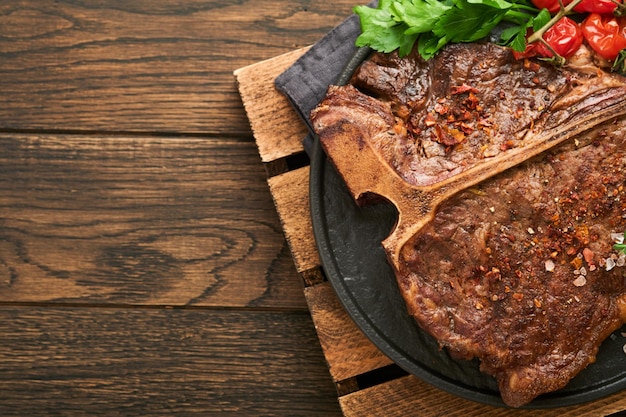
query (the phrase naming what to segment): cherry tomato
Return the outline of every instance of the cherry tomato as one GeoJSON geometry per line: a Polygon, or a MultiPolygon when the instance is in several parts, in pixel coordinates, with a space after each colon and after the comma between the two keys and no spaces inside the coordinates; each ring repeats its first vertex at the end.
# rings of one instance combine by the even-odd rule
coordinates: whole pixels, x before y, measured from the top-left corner
{"type": "MultiPolygon", "coordinates": [[[[582,0],[578,5],[574,7],[574,11],[581,13],[592,13],[609,14],[613,12],[617,7],[616,3],[622,3],[622,0],[582,0]]],[[[572,0],[566,0],[566,4],[570,4],[572,0]]]]}
{"type": "MultiPolygon", "coordinates": [[[[617,7],[616,3],[622,3],[622,0],[582,0],[579,4],[574,7],[574,11],[581,13],[598,13],[605,14],[612,13],[617,7]]],[[[559,11],[560,5],[558,0],[532,0],[533,5],[539,9],[547,8],[549,12],[553,14],[559,11]]],[[[570,4],[573,0],[563,0],[563,5],[566,6],[570,4]]]]}
{"type": "Polygon", "coordinates": [[[516,60],[520,60],[524,58],[528,58],[534,56],[536,56],[531,52],[533,52],[534,48],[529,48],[533,45],[526,45],[526,49],[522,52],[512,50],[513,55],[516,60]]]}
{"type": "MultiPolygon", "coordinates": [[[[572,56],[579,48],[583,41],[582,29],[575,21],[567,17],[562,17],[556,24],[546,31],[543,38],[552,48],[557,54],[565,58],[572,56]]],[[[545,57],[552,57],[554,53],[542,43],[537,42],[535,47],[538,55],[545,57]]]]}
{"type": "Polygon", "coordinates": [[[541,10],[542,9],[548,9],[549,13],[554,13],[558,11],[560,9],[560,5],[558,0],[531,0],[532,4],[537,8],[541,10]]]}
{"type": "Polygon", "coordinates": [[[591,13],[585,20],[582,25],[582,30],[584,38],[591,48],[599,55],[607,60],[611,60],[615,59],[619,52],[626,47],[626,20],[608,15],[601,15],[597,13],[591,13]]]}

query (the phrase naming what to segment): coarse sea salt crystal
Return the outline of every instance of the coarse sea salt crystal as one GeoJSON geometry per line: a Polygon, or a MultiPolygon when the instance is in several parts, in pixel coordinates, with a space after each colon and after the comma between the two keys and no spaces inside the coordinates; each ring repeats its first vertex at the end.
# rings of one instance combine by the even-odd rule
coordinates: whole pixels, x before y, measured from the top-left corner
{"type": "Polygon", "coordinates": [[[624,240],[624,233],[611,233],[611,238],[615,244],[623,244],[624,240]]]}
{"type": "Polygon", "coordinates": [[[607,258],[606,261],[606,266],[605,264],[606,271],[608,271],[612,270],[615,266],[616,265],[615,261],[611,258],[607,258]]]}
{"type": "Polygon", "coordinates": [[[549,272],[553,272],[555,268],[555,264],[553,260],[549,259],[545,261],[545,270],[549,272]]]}
{"type": "Polygon", "coordinates": [[[626,253],[622,252],[617,259],[616,264],[617,266],[621,267],[625,265],[626,265],[626,253]]]}
{"type": "Polygon", "coordinates": [[[586,283],[586,279],[583,275],[579,275],[573,282],[574,285],[578,287],[581,287],[585,285],[586,283]]]}

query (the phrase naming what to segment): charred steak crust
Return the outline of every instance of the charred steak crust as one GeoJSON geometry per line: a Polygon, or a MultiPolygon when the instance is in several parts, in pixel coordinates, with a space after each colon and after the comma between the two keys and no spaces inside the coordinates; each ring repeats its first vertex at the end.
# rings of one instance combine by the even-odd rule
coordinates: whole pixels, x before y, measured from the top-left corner
{"type": "Polygon", "coordinates": [[[454,196],[440,207],[434,220],[404,246],[398,280],[410,312],[442,345],[461,358],[481,358],[481,370],[496,377],[504,402],[513,406],[523,405],[542,393],[562,388],[575,375],[592,362],[602,341],[623,324],[620,302],[626,290],[624,268],[615,268],[607,272],[605,260],[613,254],[610,233],[625,228],[626,203],[623,186],[626,169],[626,121],[620,120],[617,125],[603,126],[588,134],[593,143],[578,148],[570,144],[526,163],[454,196]]]}
{"type": "MultiPolygon", "coordinates": [[[[462,359],[480,358],[481,370],[497,378],[504,403],[514,407],[522,406],[541,394],[561,388],[593,360],[602,341],[626,321],[626,269],[613,266],[616,256],[610,234],[626,230],[626,200],[624,185],[626,170],[626,117],[620,117],[583,132],[562,145],[450,197],[438,207],[433,218],[401,248],[396,277],[410,315],[454,355],[462,359]]],[[[579,55],[577,67],[558,69],[541,62],[513,60],[509,50],[490,44],[461,44],[448,46],[435,58],[425,63],[416,53],[402,59],[393,54],[375,54],[361,65],[347,86],[332,86],[321,104],[312,114],[312,120],[323,146],[350,125],[358,126],[358,141],[367,141],[404,181],[417,187],[443,181],[482,161],[533,141],[533,131],[555,129],[574,116],[584,124],[587,116],[610,101],[624,100],[624,79],[603,72],[579,55]]]]}
{"type": "Polygon", "coordinates": [[[564,69],[558,70],[551,65],[529,60],[515,60],[509,50],[489,43],[483,44],[451,44],[433,59],[424,62],[416,52],[400,60],[397,55],[376,53],[356,71],[350,83],[362,94],[369,95],[390,108],[384,118],[394,117],[393,128],[387,134],[372,137],[372,144],[408,183],[416,185],[427,185],[444,180],[466,169],[482,159],[493,157],[502,152],[527,145],[533,129],[539,128],[549,130],[582,113],[588,112],[605,98],[602,94],[615,85],[624,85],[621,77],[606,76],[598,77],[597,67],[585,68],[585,71],[564,69]]]}

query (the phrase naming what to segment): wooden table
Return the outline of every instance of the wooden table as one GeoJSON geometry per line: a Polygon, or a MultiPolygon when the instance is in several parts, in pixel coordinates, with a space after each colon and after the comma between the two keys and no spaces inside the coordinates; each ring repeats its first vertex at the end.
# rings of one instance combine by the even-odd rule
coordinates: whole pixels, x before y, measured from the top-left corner
{"type": "MultiPolygon", "coordinates": [[[[306,130],[270,85],[273,77],[349,13],[355,1],[246,1],[6,0],[0,3],[0,364],[0,416],[97,415],[369,416],[374,415],[539,415],[487,407],[450,396],[404,374],[370,344],[348,319],[322,274],[310,235],[306,189],[308,166],[298,141],[306,130]],[[267,118],[278,117],[284,124],[277,142],[268,141],[267,118]],[[260,97],[272,105],[258,106],[260,97]]],[[[554,410],[540,415],[606,415],[626,409],[626,395],[619,395],[574,409],[554,410]]]]}

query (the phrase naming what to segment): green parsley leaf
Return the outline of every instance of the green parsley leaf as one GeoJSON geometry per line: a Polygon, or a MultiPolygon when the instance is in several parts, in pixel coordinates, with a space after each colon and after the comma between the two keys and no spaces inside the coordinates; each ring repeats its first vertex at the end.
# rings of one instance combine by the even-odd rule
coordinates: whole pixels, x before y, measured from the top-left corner
{"type": "Polygon", "coordinates": [[[401,57],[410,53],[416,43],[418,51],[423,58],[428,59],[438,52],[442,47],[451,42],[472,42],[486,37],[502,20],[516,25],[503,32],[501,41],[503,45],[510,45],[517,50],[524,50],[526,33],[529,29],[546,21],[545,17],[527,0],[380,0],[377,7],[358,6],[353,9],[360,19],[362,32],[355,42],[357,46],[368,46],[380,52],[391,52],[397,50],[401,57]]]}
{"type": "Polygon", "coordinates": [[[523,52],[526,47],[526,39],[527,29],[526,25],[522,25],[509,28],[503,31],[501,35],[501,44],[506,45],[510,47],[515,51],[519,52],[523,52]]]}
{"type": "Polygon", "coordinates": [[[532,22],[532,26],[534,31],[538,31],[543,27],[550,21],[551,17],[550,12],[546,9],[545,8],[540,11],[538,15],[531,19],[530,20],[529,22],[532,22]]]}
{"type": "Polygon", "coordinates": [[[378,8],[376,9],[365,6],[355,6],[354,11],[360,18],[362,32],[356,40],[356,47],[369,46],[374,49],[381,52],[391,52],[397,49],[406,41],[402,39],[407,28],[406,24],[395,21],[389,9],[384,9],[378,8]]]}
{"type": "Polygon", "coordinates": [[[547,24],[550,20],[551,16],[547,9],[543,9],[534,17],[527,17],[525,23],[505,29],[501,34],[501,40],[500,44],[508,46],[518,52],[523,52],[527,46],[526,37],[530,29],[534,31],[538,30],[547,24]]]}
{"type": "Polygon", "coordinates": [[[433,29],[433,33],[441,37],[447,37],[449,42],[472,42],[483,38],[489,34],[493,29],[504,17],[506,13],[506,9],[493,8],[484,4],[476,3],[470,3],[466,0],[456,0],[457,7],[449,9],[436,24],[433,29]]]}
{"type": "Polygon", "coordinates": [[[504,0],[467,0],[468,3],[473,4],[481,4],[497,9],[505,10],[509,10],[513,5],[514,4],[504,0]]]}
{"type": "Polygon", "coordinates": [[[419,36],[419,34],[413,34],[409,35],[406,35],[401,39],[398,52],[399,56],[402,57],[407,55],[411,52],[413,48],[415,43],[419,36]]]}
{"type": "Polygon", "coordinates": [[[440,38],[432,33],[423,33],[418,39],[418,51],[421,57],[427,60],[433,57],[441,48],[447,44],[447,37],[440,38]]]}
{"type": "Polygon", "coordinates": [[[428,32],[432,30],[435,24],[445,12],[453,7],[437,0],[402,0],[394,3],[391,7],[393,13],[396,20],[400,20],[406,23],[409,27],[405,33],[406,35],[410,35],[428,32]]]}

